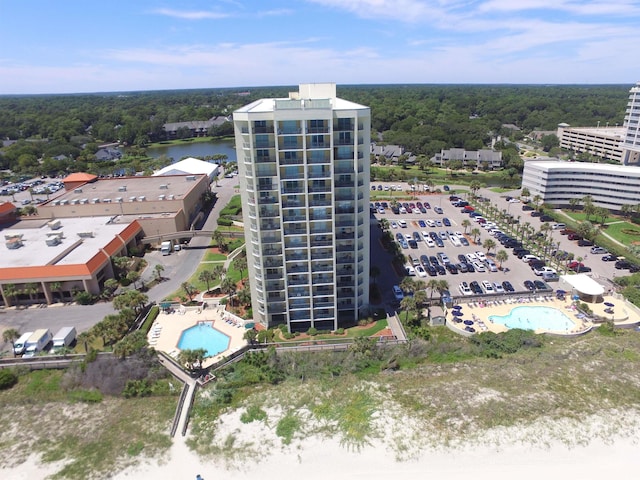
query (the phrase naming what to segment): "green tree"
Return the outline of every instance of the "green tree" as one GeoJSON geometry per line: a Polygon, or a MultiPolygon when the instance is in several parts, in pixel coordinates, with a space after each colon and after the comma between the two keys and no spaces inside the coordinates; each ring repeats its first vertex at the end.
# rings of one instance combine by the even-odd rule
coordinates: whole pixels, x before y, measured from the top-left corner
{"type": "Polygon", "coordinates": [[[507,260],[508,260],[509,256],[506,250],[502,249],[498,251],[497,251],[495,259],[499,262],[500,268],[502,270],[503,263],[507,260]]]}
{"type": "Polygon", "coordinates": [[[211,270],[205,270],[201,271],[198,277],[198,281],[206,283],[206,287],[207,293],[210,289],[210,282],[212,282],[216,278],[211,270]]]}
{"type": "Polygon", "coordinates": [[[14,353],[14,357],[16,356],[15,353],[15,347],[14,343],[20,336],[19,331],[13,328],[9,328],[5,330],[4,329],[2,336],[4,342],[10,342],[12,346],[12,350],[14,353]]]}
{"type": "Polygon", "coordinates": [[[135,290],[137,287],[137,281],[139,281],[141,276],[139,272],[135,271],[129,271],[126,276],[127,280],[133,284],[135,290]]]}
{"type": "Polygon", "coordinates": [[[156,264],[154,267],[154,271],[157,281],[162,281],[162,273],[163,273],[165,269],[163,265],[161,264],[156,264]]]}
{"type": "Polygon", "coordinates": [[[12,306],[17,298],[19,294],[15,284],[10,283],[2,286],[2,288],[8,304],[7,306],[12,306]]]}
{"type": "Polygon", "coordinates": [[[201,368],[203,362],[206,357],[207,352],[203,347],[198,349],[189,349],[181,350],[178,356],[178,362],[185,366],[189,370],[196,370],[201,368]]]}
{"type": "Polygon", "coordinates": [[[241,253],[233,260],[232,265],[235,270],[239,271],[241,275],[240,278],[243,283],[244,283],[245,276],[244,275],[244,271],[248,268],[246,256],[241,253]]]}
{"type": "Polygon", "coordinates": [[[461,222],[461,226],[464,228],[464,233],[466,234],[469,227],[472,225],[469,219],[465,219],[461,222]]]}
{"type": "Polygon", "coordinates": [[[148,347],[147,337],[142,330],[138,330],[125,336],[114,345],[113,350],[113,354],[123,359],[148,347]]]}
{"type": "Polygon", "coordinates": [[[496,247],[496,243],[494,240],[490,239],[486,239],[483,243],[483,249],[484,247],[487,251],[488,254],[490,250],[495,248],[496,247]]]}
{"type": "Polygon", "coordinates": [[[137,290],[127,290],[113,299],[113,308],[117,310],[122,310],[126,308],[132,309],[137,315],[142,310],[149,300],[147,295],[137,290]]]}
{"type": "Polygon", "coordinates": [[[194,285],[186,281],[181,284],[181,287],[185,294],[188,298],[189,302],[192,302],[194,297],[197,293],[197,289],[194,285]]]}

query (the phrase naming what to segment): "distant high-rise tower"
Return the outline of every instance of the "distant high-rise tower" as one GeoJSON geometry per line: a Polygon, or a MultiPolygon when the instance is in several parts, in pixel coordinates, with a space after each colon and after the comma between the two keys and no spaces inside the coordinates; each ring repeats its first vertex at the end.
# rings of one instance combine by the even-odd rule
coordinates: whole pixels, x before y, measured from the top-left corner
{"type": "Polygon", "coordinates": [[[251,291],[254,319],[268,327],[287,323],[291,332],[307,330],[312,327],[321,330],[332,330],[355,323],[368,305],[370,224],[369,215],[369,160],[371,117],[369,108],[336,97],[336,84],[303,84],[287,98],[260,99],[235,111],[233,115],[251,291]]]}
{"type": "Polygon", "coordinates": [[[640,81],[635,86],[630,89],[629,101],[627,107],[624,120],[624,127],[626,127],[625,137],[622,144],[623,152],[623,164],[628,165],[636,165],[640,164],[640,81]]]}

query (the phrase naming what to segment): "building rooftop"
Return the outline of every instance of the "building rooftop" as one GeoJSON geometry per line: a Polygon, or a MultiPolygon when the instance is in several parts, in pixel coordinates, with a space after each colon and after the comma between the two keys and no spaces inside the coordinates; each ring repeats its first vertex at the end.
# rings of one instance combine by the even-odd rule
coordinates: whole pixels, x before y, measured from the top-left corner
{"type": "Polygon", "coordinates": [[[593,135],[605,137],[617,138],[621,139],[625,137],[626,132],[626,128],[621,126],[607,127],[572,127],[567,124],[559,124],[559,127],[564,128],[571,130],[584,132],[593,135]]]}
{"type": "Polygon", "coordinates": [[[154,173],[153,176],[161,176],[185,174],[204,174],[209,176],[215,173],[218,168],[218,165],[195,158],[190,157],[167,166],[154,173]]]}
{"type": "Polygon", "coordinates": [[[100,179],[92,183],[88,183],[66,192],[55,198],[58,202],[63,201],[84,203],[89,202],[116,202],[119,197],[126,201],[131,197],[142,198],[156,201],[160,195],[173,195],[176,200],[182,198],[196,185],[200,175],[168,175],[165,176],[125,177],[105,179],[100,179]]]}
{"type": "Polygon", "coordinates": [[[111,217],[86,217],[82,218],[68,218],[47,222],[46,220],[22,221],[9,228],[2,229],[4,245],[0,246],[0,268],[45,266],[54,265],[69,265],[84,264],[90,261],[101,249],[105,247],[118,235],[125,231],[130,224],[119,223],[115,224],[110,223],[111,217]],[[14,249],[9,249],[6,244],[13,238],[19,238],[22,246],[14,249]]]}
{"type": "Polygon", "coordinates": [[[540,160],[530,160],[525,162],[525,168],[528,166],[536,167],[546,169],[569,169],[573,171],[590,171],[607,173],[608,172],[616,175],[627,174],[637,177],[640,176],[640,166],[621,165],[604,163],[574,162],[555,160],[542,161],[540,160]]]}

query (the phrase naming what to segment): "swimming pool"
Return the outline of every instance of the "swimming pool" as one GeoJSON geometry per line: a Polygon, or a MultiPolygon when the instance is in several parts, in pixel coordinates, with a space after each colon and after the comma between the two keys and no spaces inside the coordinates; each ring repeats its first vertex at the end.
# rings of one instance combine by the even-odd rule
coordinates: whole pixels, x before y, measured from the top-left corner
{"type": "Polygon", "coordinates": [[[558,332],[566,332],[576,327],[576,324],[570,318],[561,311],[555,308],[543,306],[520,306],[512,309],[509,314],[504,316],[492,315],[488,317],[491,322],[502,325],[510,329],[516,328],[528,330],[542,330],[558,332]]]}
{"type": "Polygon", "coordinates": [[[191,349],[198,349],[202,348],[206,350],[206,357],[212,357],[228,349],[230,340],[228,336],[217,330],[210,325],[201,323],[183,331],[178,343],[178,348],[182,350],[191,349]]]}

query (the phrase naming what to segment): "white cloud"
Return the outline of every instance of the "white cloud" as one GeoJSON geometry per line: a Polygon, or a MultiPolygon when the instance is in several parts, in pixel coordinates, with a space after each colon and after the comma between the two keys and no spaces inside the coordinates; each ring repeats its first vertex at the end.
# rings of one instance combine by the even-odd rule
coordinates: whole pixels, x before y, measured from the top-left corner
{"type": "Polygon", "coordinates": [[[230,16],[226,13],[222,13],[210,11],[186,11],[169,9],[165,8],[161,8],[152,11],[152,13],[165,16],[182,19],[189,20],[218,19],[226,18],[230,16]]]}
{"type": "Polygon", "coordinates": [[[534,10],[557,11],[562,11],[578,15],[626,15],[633,14],[638,15],[640,12],[637,2],[620,0],[607,2],[599,0],[593,1],[577,0],[579,1],[565,0],[489,0],[481,4],[478,8],[478,12],[516,12],[534,10]]]}

